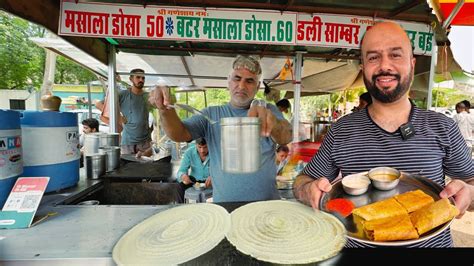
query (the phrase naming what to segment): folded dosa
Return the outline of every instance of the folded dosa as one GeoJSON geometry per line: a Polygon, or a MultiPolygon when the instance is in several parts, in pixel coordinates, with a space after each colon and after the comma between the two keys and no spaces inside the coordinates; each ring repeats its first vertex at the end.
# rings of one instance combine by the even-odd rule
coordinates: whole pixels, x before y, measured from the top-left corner
{"type": "Polygon", "coordinates": [[[454,206],[450,203],[448,199],[441,199],[429,205],[410,214],[411,221],[420,235],[431,230],[440,225],[450,220],[459,214],[459,210],[454,206]]]}
{"type": "Polygon", "coordinates": [[[411,221],[409,216],[407,214],[403,215],[368,221],[364,222],[364,230],[366,235],[368,239],[375,241],[389,241],[404,240],[415,239],[419,238],[419,236],[411,221]]]}
{"type": "Polygon", "coordinates": [[[361,216],[365,221],[369,221],[373,220],[402,215],[406,215],[408,214],[405,208],[401,205],[393,198],[389,198],[384,200],[367,205],[357,208],[353,210],[353,215],[361,216]]]}
{"type": "Polygon", "coordinates": [[[422,191],[420,190],[416,190],[394,196],[395,200],[396,200],[410,213],[430,204],[434,202],[433,198],[422,191]]]}

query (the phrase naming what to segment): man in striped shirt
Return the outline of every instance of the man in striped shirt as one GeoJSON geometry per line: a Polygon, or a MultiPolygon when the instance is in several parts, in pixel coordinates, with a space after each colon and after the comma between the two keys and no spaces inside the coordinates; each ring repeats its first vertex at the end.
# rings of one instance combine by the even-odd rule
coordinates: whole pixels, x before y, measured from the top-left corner
{"type": "MultiPolygon", "coordinates": [[[[457,126],[453,120],[441,114],[417,108],[409,99],[408,93],[414,77],[415,59],[412,52],[411,43],[406,33],[398,24],[391,22],[380,22],[367,31],[361,43],[361,65],[364,76],[364,83],[373,100],[372,104],[363,110],[343,117],[333,125],[326,136],[320,149],[296,180],[294,186],[294,195],[300,201],[317,209],[322,193],[331,191],[331,183],[341,171],[342,176],[365,171],[380,166],[392,167],[411,174],[421,174],[446,188],[439,194],[441,198],[454,197],[456,206],[460,211],[459,219],[473,202],[474,192],[474,168],[471,154],[457,126]],[[445,185],[445,174],[454,179],[451,183],[445,185]],[[411,133],[401,132],[403,127],[409,127],[411,133]]],[[[449,229],[435,237],[412,245],[419,247],[452,247],[452,241],[449,229]]],[[[370,245],[348,239],[347,247],[366,247],[370,245]]]]}

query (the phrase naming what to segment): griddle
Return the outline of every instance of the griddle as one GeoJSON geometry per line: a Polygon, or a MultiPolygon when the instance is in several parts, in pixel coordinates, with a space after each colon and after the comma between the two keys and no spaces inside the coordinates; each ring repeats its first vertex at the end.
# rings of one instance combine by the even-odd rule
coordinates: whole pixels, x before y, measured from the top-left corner
{"type": "Polygon", "coordinates": [[[171,162],[161,160],[151,163],[146,163],[130,162],[123,164],[117,169],[104,175],[103,178],[107,179],[123,181],[141,181],[145,178],[147,181],[166,182],[174,182],[174,179],[172,177],[172,166],[171,162]]]}

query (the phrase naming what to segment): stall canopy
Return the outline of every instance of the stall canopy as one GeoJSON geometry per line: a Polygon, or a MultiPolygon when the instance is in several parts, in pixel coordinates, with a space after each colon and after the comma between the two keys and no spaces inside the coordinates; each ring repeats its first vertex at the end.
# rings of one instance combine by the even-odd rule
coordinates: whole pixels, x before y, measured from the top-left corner
{"type": "Polygon", "coordinates": [[[449,25],[466,26],[474,26],[474,0],[435,0],[433,1],[438,9],[443,21],[447,19],[454,11],[457,14],[453,14],[453,18],[449,25]],[[456,7],[458,4],[458,8],[456,7]]]}
{"type": "MultiPolygon", "coordinates": [[[[354,85],[362,84],[358,66],[359,51],[356,41],[350,46],[307,45],[303,42],[285,43],[285,37],[281,42],[271,39],[267,42],[257,41],[194,40],[190,38],[179,39],[165,38],[129,38],[122,36],[90,35],[86,37],[76,33],[60,34],[62,39],[35,39],[36,43],[79,62],[100,75],[107,76],[108,50],[112,44],[117,52],[117,72],[122,73],[122,80],[127,81],[127,74],[132,68],[139,67],[151,75],[147,80],[149,86],[159,83],[185,88],[226,87],[226,80],[232,58],[237,54],[253,54],[261,57],[264,70],[263,79],[272,87],[284,90],[292,90],[291,84],[275,81],[288,58],[292,59],[297,52],[303,52],[305,58],[302,78],[309,80],[317,80],[318,86],[303,84],[302,92],[325,93],[341,90],[354,85]]],[[[226,9],[229,14],[240,13],[255,17],[266,12],[276,17],[294,15],[299,20],[317,21],[314,19],[321,16],[328,27],[327,19],[356,19],[360,25],[382,19],[387,19],[433,26],[424,35],[434,39],[422,40],[420,31],[414,40],[415,45],[423,44],[423,48],[447,42],[447,36],[426,1],[393,0],[383,1],[376,0],[362,1],[343,0],[339,1],[316,0],[286,1],[282,0],[238,1],[225,0],[147,1],[126,0],[120,1],[74,1],[32,0],[27,2],[11,0],[0,0],[0,7],[8,12],[44,26],[54,33],[61,33],[61,22],[60,17],[62,5],[75,5],[96,4],[103,5],[105,10],[118,5],[126,12],[128,7],[139,8],[141,13],[162,7],[171,13],[173,8],[193,10],[193,12],[214,12],[213,8],[226,9]]],[[[430,55],[422,52],[417,55],[417,74],[426,73],[429,69],[430,55]]],[[[99,12],[95,6],[94,12],[99,12]]],[[[179,24],[174,24],[175,30],[179,24]]],[[[326,32],[322,32],[323,39],[326,32]]]]}

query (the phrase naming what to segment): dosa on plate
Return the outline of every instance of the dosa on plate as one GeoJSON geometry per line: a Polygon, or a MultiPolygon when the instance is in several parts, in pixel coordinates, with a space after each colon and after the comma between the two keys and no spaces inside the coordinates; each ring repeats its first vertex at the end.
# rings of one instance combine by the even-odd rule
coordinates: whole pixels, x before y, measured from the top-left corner
{"type": "Polygon", "coordinates": [[[422,191],[418,189],[418,190],[408,192],[394,196],[395,200],[396,200],[410,213],[430,204],[434,202],[433,198],[422,191]]]}
{"type": "Polygon", "coordinates": [[[363,220],[368,221],[372,220],[385,218],[408,214],[405,208],[401,205],[393,198],[389,198],[384,200],[367,205],[354,209],[352,213],[354,215],[360,216],[363,220]]]}
{"type": "Polygon", "coordinates": [[[399,216],[391,217],[379,219],[363,222],[364,226],[364,230],[366,235],[368,239],[375,241],[387,241],[404,240],[415,239],[420,238],[408,215],[401,215],[399,216]]]}
{"type": "Polygon", "coordinates": [[[444,223],[449,221],[459,214],[459,210],[448,201],[450,200],[446,199],[441,199],[429,205],[410,214],[411,221],[420,235],[431,230],[440,225],[444,223]]]}

